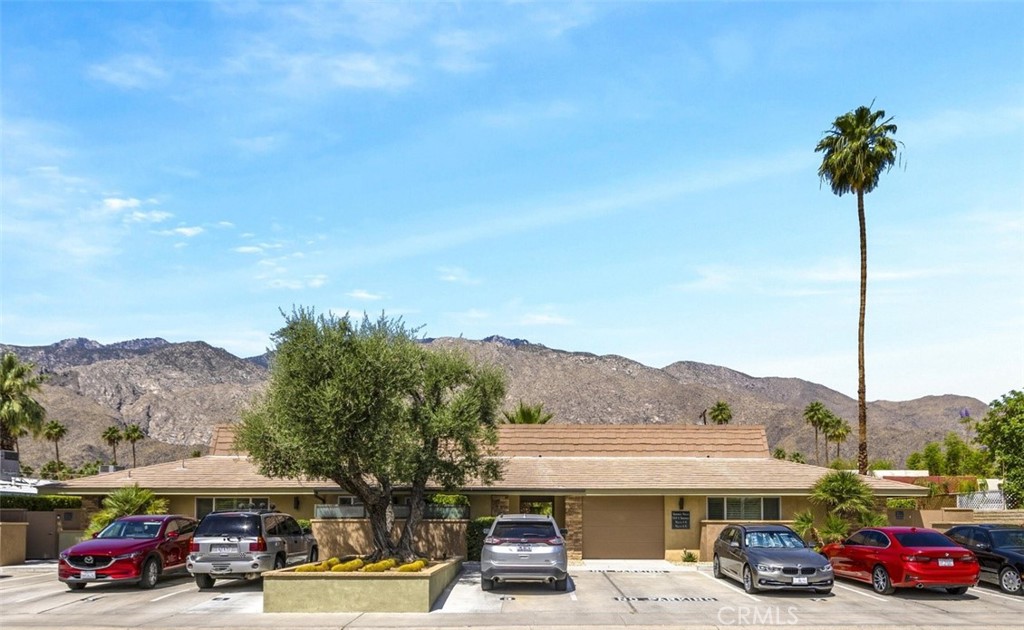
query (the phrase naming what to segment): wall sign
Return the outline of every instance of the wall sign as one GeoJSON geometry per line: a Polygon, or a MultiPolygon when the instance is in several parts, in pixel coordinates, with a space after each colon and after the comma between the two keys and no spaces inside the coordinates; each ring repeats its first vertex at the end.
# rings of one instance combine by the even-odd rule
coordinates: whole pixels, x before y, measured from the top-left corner
{"type": "Polygon", "coordinates": [[[690,520],[690,510],[673,510],[671,513],[671,523],[672,529],[691,529],[690,520]]]}

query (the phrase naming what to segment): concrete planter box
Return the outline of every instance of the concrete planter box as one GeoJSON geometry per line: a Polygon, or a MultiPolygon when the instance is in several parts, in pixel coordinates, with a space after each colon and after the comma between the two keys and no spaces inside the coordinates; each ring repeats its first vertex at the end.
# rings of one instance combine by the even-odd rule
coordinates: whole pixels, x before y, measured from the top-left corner
{"type": "Polygon", "coordinates": [[[429,612],[433,604],[460,572],[463,560],[459,558],[436,564],[416,573],[401,573],[393,571],[378,573],[349,572],[341,573],[322,572],[298,573],[292,568],[263,573],[263,612],[290,612],[313,613],[338,612],[429,612]]]}

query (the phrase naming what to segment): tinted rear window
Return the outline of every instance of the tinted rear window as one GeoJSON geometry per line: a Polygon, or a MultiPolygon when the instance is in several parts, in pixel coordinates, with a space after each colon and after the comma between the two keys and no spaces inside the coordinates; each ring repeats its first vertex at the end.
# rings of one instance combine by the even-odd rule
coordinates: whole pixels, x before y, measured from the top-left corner
{"type": "Polygon", "coordinates": [[[945,536],[936,532],[920,532],[912,532],[896,533],[895,537],[903,547],[957,547],[958,545],[945,536]]]}
{"type": "Polygon", "coordinates": [[[260,535],[260,517],[256,515],[244,515],[210,514],[204,518],[197,528],[195,536],[256,536],[260,535]]]}
{"type": "Polygon", "coordinates": [[[990,532],[995,547],[1024,547],[1024,528],[1013,530],[994,530],[990,532]]]}
{"type": "Polygon", "coordinates": [[[499,522],[494,526],[493,536],[500,538],[527,539],[548,539],[558,537],[558,533],[550,522],[542,521],[535,522],[509,522],[505,523],[499,522]]]}

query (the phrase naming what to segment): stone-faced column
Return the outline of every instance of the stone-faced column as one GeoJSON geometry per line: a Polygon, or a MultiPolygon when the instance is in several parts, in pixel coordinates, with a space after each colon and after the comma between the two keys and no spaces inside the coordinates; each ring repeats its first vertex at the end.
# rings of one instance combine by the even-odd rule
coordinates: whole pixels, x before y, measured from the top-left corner
{"type": "Polygon", "coordinates": [[[567,531],[566,537],[567,553],[569,560],[582,560],[583,544],[583,497],[580,495],[573,495],[565,497],[565,527],[567,531]]]}
{"type": "Polygon", "coordinates": [[[501,514],[505,514],[509,512],[509,497],[506,495],[491,495],[491,516],[497,516],[501,514]]]}

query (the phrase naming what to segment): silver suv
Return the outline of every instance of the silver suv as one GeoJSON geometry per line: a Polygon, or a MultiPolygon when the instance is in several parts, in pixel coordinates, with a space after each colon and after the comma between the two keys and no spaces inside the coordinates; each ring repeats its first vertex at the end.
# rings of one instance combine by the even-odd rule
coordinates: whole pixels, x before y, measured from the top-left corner
{"type": "Polygon", "coordinates": [[[496,583],[508,581],[543,581],[554,584],[555,590],[563,591],[567,590],[567,556],[565,542],[555,520],[549,516],[524,514],[498,516],[493,523],[483,544],[481,552],[481,588],[485,591],[491,590],[496,583]]]}
{"type": "Polygon", "coordinates": [[[186,562],[187,571],[193,575],[200,590],[212,588],[217,578],[239,578],[254,579],[266,571],[283,568],[288,565],[315,561],[319,558],[316,540],[291,515],[270,511],[241,511],[237,512],[213,512],[204,517],[196,529],[190,544],[190,553],[186,562]]]}

